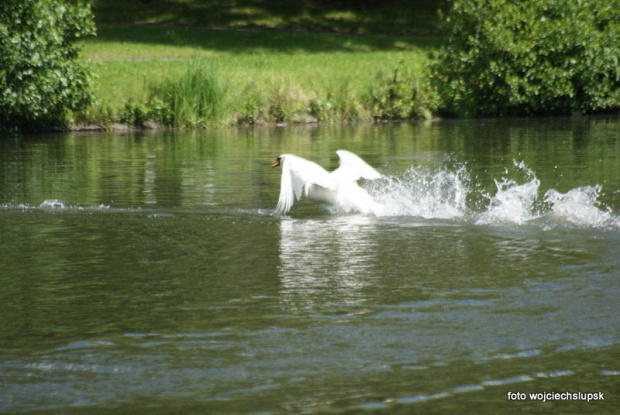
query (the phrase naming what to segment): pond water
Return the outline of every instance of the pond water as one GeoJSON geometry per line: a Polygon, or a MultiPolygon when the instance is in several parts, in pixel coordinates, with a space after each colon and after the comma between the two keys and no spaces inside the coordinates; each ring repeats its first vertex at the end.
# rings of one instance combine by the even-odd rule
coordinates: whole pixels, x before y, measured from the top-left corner
{"type": "Polygon", "coordinates": [[[294,126],[270,129],[8,137],[0,142],[0,412],[49,414],[157,413],[347,413],[579,413],[620,414],[620,121],[616,118],[561,118],[553,119],[453,121],[342,127],[294,126]],[[336,149],[352,150],[383,174],[381,179],[361,184],[387,209],[382,217],[348,214],[304,200],[297,202],[287,216],[272,215],[278,196],[281,170],[269,168],[280,153],[294,153],[332,169],[338,164],[336,149]]]}

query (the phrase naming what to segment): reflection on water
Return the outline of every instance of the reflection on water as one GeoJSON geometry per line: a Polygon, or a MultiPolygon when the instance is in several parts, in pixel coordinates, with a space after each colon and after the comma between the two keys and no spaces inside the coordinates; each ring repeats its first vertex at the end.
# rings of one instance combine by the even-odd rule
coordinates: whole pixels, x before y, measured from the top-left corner
{"type": "Polygon", "coordinates": [[[285,219],[280,222],[279,256],[280,260],[279,272],[281,281],[283,299],[293,307],[310,307],[314,305],[337,304],[353,304],[363,302],[367,299],[363,291],[364,287],[368,286],[380,271],[375,269],[378,252],[375,243],[377,239],[375,233],[379,231],[375,226],[376,219],[364,216],[352,215],[333,219],[299,220],[285,219]]]}
{"type": "Polygon", "coordinates": [[[584,118],[544,120],[491,120],[363,126],[210,131],[200,133],[33,137],[0,142],[0,412],[88,414],[113,413],[425,413],[618,413],[620,325],[620,183],[619,120],[584,118]],[[290,152],[334,168],[339,147],[358,153],[386,177],[363,186],[390,207],[386,216],[344,215],[302,200],[284,218],[271,215],[278,197],[280,173],[269,168],[276,155],[290,152]],[[507,392],[557,391],[605,393],[605,402],[509,402],[507,392]]]}

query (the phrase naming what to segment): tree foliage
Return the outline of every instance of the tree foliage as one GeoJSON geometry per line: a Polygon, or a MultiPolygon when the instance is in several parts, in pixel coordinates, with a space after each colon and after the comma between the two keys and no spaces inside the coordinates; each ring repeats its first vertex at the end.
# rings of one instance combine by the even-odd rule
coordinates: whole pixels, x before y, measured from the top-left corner
{"type": "Polygon", "coordinates": [[[78,50],[74,43],[77,39],[96,33],[90,6],[80,0],[75,1],[51,0],[1,0],[0,5],[0,128],[29,128],[63,123],[69,110],[77,110],[89,105],[92,95],[90,91],[91,83],[91,76],[85,65],[77,60],[78,50]]]}
{"type": "Polygon", "coordinates": [[[620,108],[620,0],[455,0],[447,16],[449,37],[434,67],[434,75],[447,110],[462,115],[514,115],[530,113],[550,113],[595,112],[620,108]]]}

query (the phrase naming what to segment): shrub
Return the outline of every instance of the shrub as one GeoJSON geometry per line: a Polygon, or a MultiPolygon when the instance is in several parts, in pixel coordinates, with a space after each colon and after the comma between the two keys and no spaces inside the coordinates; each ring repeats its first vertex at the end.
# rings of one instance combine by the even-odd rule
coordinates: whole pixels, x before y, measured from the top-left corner
{"type": "Polygon", "coordinates": [[[0,129],[22,129],[64,123],[68,111],[82,109],[89,105],[92,99],[91,86],[91,76],[85,65],[77,60],[78,50],[74,43],[77,39],[95,33],[92,13],[89,6],[82,1],[42,0],[1,0],[0,5],[0,129]]]}
{"type": "Polygon", "coordinates": [[[265,94],[264,92],[255,81],[250,81],[243,89],[241,94],[242,100],[240,111],[237,118],[238,124],[256,125],[261,124],[265,121],[266,117],[265,113],[266,101],[265,94]]]}
{"type": "Polygon", "coordinates": [[[122,123],[133,125],[138,127],[142,127],[148,121],[148,117],[149,109],[146,104],[140,102],[133,99],[131,99],[127,102],[126,102],[119,116],[119,121],[122,123]]]}
{"type": "Polygon", "coordinates": [[[363,118],[362,109],[360,104],[357,99],[352,76],[346,75],[339,79],[333,79],[329,82],[325,83],[323,93],[317,95],[309,101],[309,113],[320,122],[332,122],[336,121],[347,122],[352,122],[357,121],[363,118]]]}
{"type": "Polygon", "coordinates": [[[300,116],[306,112],[307,102],[304,92],[295,85],[282,78],[274,84],[271,90],[268,94],[267,103],[267,112],[269,119],[279,123],[289,122],[300,116]]]}
{"type": "Polygon", "coordinates": [[[447,16],[449,31],[447,42],[433,68],[435,80],[447,111],[463,115],[504,115],[511,114],[593,112],[620,108],[620,0],[455,0],[447,16]]]}
{"type": "Polygon", "coordinates": [[[375,120],[392,120],[418,118],[430,118],[438,103],[437,98],[428,80],[427,74],[413,75],[410,69],[401,64],[390,72],[379,71],[369,86],[366,100],[366,104],[375,120]]]}

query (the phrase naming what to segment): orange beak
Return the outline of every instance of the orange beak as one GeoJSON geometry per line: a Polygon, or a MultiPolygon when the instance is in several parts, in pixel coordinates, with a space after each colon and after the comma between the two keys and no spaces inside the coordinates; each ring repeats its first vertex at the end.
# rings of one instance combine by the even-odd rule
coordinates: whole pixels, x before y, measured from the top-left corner
{"type": "Polygon", "coordinates": [[[279,160],[277,161],[271,166],[272,168],[275,167],[279,166],[281,164],[279,160]]]}

